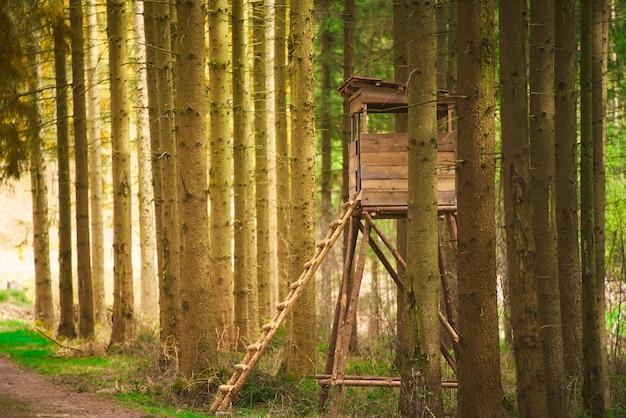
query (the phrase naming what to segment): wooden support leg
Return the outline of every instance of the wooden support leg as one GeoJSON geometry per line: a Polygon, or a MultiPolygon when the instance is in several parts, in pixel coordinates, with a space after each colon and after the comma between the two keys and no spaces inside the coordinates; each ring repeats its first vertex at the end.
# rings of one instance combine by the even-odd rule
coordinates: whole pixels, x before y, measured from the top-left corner
{"type": "Polygon", "coordinates": [[[341,342],[335,358],[331,381],[335,386],[331,396],[330,412],[330,416],[334,417],[338,416],[338,412],[346,366],[351,336],[353,331],[356,318],[357,305],[365,264],[369,242],[371,229],[369,224],[365,226],[361,243],[359,257],[352,287],[350,290],[350,299],[348,304],[344,323],[340,325],[341,333],[341,342]]]}
{"type": "MultiPolygon", "coordinates": [[[[342,339],[340,326],[345,320],[345,312],[347,307],[341,301],[345,301],[347,305],[348,296],[348,284],[352,275],[354,258],[359,229],[357,225],[359,220],[352,218],[350,220],[348,244],[345,257],[341,283],[334,316],[325,366],[325,374],[332,375],[338,343],[342,339]]],[[[320,413],[325,409],[328,398],[330,387],[327,385],[323,385],[320,392],[318,404],[318,409],[320,413]]]]}

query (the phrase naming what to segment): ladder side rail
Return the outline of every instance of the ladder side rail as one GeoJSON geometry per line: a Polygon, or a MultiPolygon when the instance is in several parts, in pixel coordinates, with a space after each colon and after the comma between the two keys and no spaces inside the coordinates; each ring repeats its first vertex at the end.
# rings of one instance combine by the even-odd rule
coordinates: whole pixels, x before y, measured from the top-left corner
{"type": "Polygon", "coordinates": [[[241,365],[232,376],[228,385],[221,386],[219,392],[210,408],[211,413],[227,408],[232,400],[238,393],[273,338],[282,323],[291,310],[292,306],[302,293],[304,288],[316,271],[320,263],[333,246],[345,226],[345,222],[350,219],[355,207],[356,201],[351,201],[343,205],[344,211],[342,217],[331,228],[327,236],[327,241],[322,247],[318,246],[314,258],[307,262],[299,279],[291,285],[291,290],[285,301],[281,303],[283,309],[276,307],[279,311],[274,317],[272,326],[264,330],[256,343],[248,347],[249,351],[241,365]],[[250,348],[255,345],[251,356],[250,348]]]}

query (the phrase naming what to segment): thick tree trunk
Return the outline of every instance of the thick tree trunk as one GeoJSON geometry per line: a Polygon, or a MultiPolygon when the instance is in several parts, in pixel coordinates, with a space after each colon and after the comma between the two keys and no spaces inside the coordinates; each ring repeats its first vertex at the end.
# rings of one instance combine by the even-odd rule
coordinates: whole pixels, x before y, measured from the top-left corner
{"type": "Polygon", "coordinates": [[[234,224],[234,296],[235,300],[234,325],[237,339],[236,344],[237,348],[243,350],[252,340],[258,317],[258,306],[255,302],[256,290],[256,274],[254,214],[255,209],[249,196],[254,196],[254,189],[250,174],[254,172],[252,135],[251,137],[251,122],[247,110],[250,104],[250,98],[247,57],[246,17],[244,1],[236,0],[232,2],[232,26],[233,86],[233,126],[235,217],[234,224]]]}
{"type": "Polygon", "coordinates": [[[277,243],[278,299],[282,301],[286,298],[289,288],[288,267],[289,263],[288,256],[289,251],[288,244],[289,210],[289,155],[287,121],[286,86],[287,81],[286,50],[286,14],[287,4],[286,0],[275,0],[275,24],[274,87],[275,93],[276,167],[277,223],[277,243]]]}
{"type": "Polygon", "coordinates": [[[590,1],[583,1],[581,5],[581,43],[580,60],[581,112],[581,170],[580,174],[581,218],[581,258],[582,280],[583,338],[583,398],[584,404],[594,418],[604,416],[606,406],[605,369],[603,361],[603,347],[602,343],[604,318],[600,318],[600,310],[598,296],[598,283],[603,282],[597,278],[597,257],[595,227],[596,219],[594,169],[594,136],[593,117],[594,113],[593,82],[594,73],[593,68],[594,34],[594,4],[590,1]]]}
{"type": "Polygon", "coordinates": [[[128,85],[127,70],[128,55],[126,46],[128,13],[125,0],[107,0],[107,8],[109,48],[109,66],[111,98],[111,136],[113,153],[112,157],[113,211],[114,292],[113,309],[113,321],[111,337],[111,345],[132,341],[135,337],[134,293],[132,267],[132,242],[131,195],[129,108],[126,90],[128,85]]]}
{"type": "Polygon", "coordinates": [[[75,146],[75,162],[76,178],[75,182],[76,194],[76,225],[77,247],[77,266],[79,313],[79,337],[84,338],[92,338],[94,334],[94,311],[93,288],[91,274],[89,204],[89,179],[87,125],[85,90],[85,60],[83,34],[83,21],[82,6],[80,0],[70,0],[70,18],[72,30],[73,113],[75,146]]]}
{"type": "Polygon", "coordinates": [[[463,133],[457,142],[457,161],[458,249],[458,300],[459,364],[458,369],[459,391],[459,414],[464,417],[499,417],[503,415],[501,397],[500,356],[497,297],[495,207],[495,132],[494,119],[495,97],[494,91],[495,75],[494,1],[470,0],[458,3],[458,11],[465,18],[458,21],[458,65],[463,69],[458,78],[458,94],[463,97],[458,102],[458,130],[463,133]]]}
{"type": "Polygon", "coordinates": [[[529,73],[530,93],[530,157],[531,167],[539,168],[531,170],[531,192],[536,250],[542,257],[537,257],[535,266],[539,296],[541,335],[544,354],[545,378],[549,416],[564,417],[569,416],[569,404],[566,391],[560,304],[560,294],[558,273],[555,183],[555,147],[554,114],[555,105],[554,74],[554,0],[532,0],[530,4],[530,69],[529,73]]]}
{"type": "Polygon", "coordinates": [[[561,303],[564,356],[565,369],[570,380],[577,380],[582,377],[581,369],[582,359],[582,322],[580,264],[578,229],[579,224],[577,191],[578,187],[577,165],[578,145],[577,123],[576,60],[577,45],[576,36],[575,0],[555,0],[555,76],[556,102],[555,106],[556,192],[556,218],[558,234],[558,260],[561,303]]]}
{"type": "Polygon", "coordinates": [[[136,84],[136,127],[138,189],[139,235],[141,258],[140,283],[140,318],[150,330],[156,324],[159,318],[157,269],[155,257],[156,251],[156,238],[154,204],[153,206],[154,195],[152,185],[152,174],[149,129],[149,116],[147,82],[147,66],[144,12],[144,0],[133,0],[133,30],[136,39],[134,45],[136,84]]]}
{"type": "Polygon", "coordinates": [[[210,177],[209,186],[211,223],[210,228],[211,270],[211,280],[214,297],[213,312],[216,322],[217,331],[223,340],[224,348],[230,349],[235,341],[233,302],[233,283],[231,266],[232,248],[231,202],[232,198],[232,168],[233,152],[230,137],[230,81],[228,71],[230,61],[228,39],[229,10],[227,0],[210,0],[209,5],[209,79],[210,101],[209,113],[210,117],[210,177]]]}
{"type": "MultiPolygon", "coordinates": [[[[394,49],[394,81],[402,83],[406,83],[408,78],[407,67],[407,47],[408,35],[406,29],[408,15],[404,14],[404,0],[394,0],[393,6],[394,32],[394,41],[396,46],[394,49]]],[[[397,320],[396,324],[397,342],[394,364],[397,369],[401,370],[402,364],[402,348],[405,344],[404,335],[405,308],[404,299],[404,289],[398,287],[396,290],[396,316],[397,320]]],[[[407,223],[406,219],[398,219],[396,225],[396,246],[401,257],[406,261],[407,237],[407,223]]],[[[405,133],[408,128],[408,113],[398,113],[395,117],[395,131],[405,133]]],[[[401,263],[397,263],[396,268],[399,276],[405,278],[405,271],[404,267],[401,263]]],[[[349,115],[349,106],[343,110],[349,115]]],[[[348,118],[348,131],[350,126],[348,118]]]]}
{"type": "Polygon", "coordinates": [[[59,238],[59,278],[60,318],[57,332],[59,336],[74,338],[76,334],[74,319],[72,268],[72,252],[71,195],[70,165],[69,146],[69,128],[67,82],[66,58],[67,48],[65,37],[67,29],[63,19],[59,18],[54,27],[54,49],[56,84],[57,130],[57,150],[58,172],[59,224],[58,228],[59,238]]]}
{"type": "Polygon", "coordinates": [[[409,15],[407,30],[410,35],[407,47],[407,69],[409,76],[407,83],[408,101],[408,168],[407,259],[405,286],[405,345],[402,349],[403,363],[401,371],[402,383],[400,395],[400,411],[403,416],[425,416],[429,413],[439,416],[443,414],[443,405],[441,389],[441,363],[438,310],[439,291],[438,241],[437,152],[436,77],[436,30],[435,5],[433,1],[426,0],[417,2],[410,1],[406,3],[406,11],[409,15]]]}
{"type": "Polygon", "coordinates": [[[215,334],[215,320],[210,306],[212,298],[210,275],[207,180],[205,103],[206,103],[205,69],[204,4],[198,0],[186,0],[176,2],[177,19],[178,59],[175,73],[177,141],[177,158],[179,173],[179,197],[178,201],[180,232],[180,292],[181,308],[177,331],[180,343],[179,350],[179,366],[182,374],[190,378],[216,366],[217,341],[215,334]]]}
{"type": "Polygon", "coordinates": [[[535,263],[536,252],[532,220],[532,210],[530,196],[530,172],[526,52],[527,48],[527,35],[526,0],[499,2],[500,43],[500,78],[502,131],[502,176],[504,195],[508,274],[510,289],[511,321],[514,337],[514,351],[516,363],[517,396],[520,417],[548,416],[542,344],[539,332],[539,312],[535,263]]]}
{"type": "Polygon", "coordinates": [[[108,324],[105,297],[104,248],[103,197],[102,156],[101,152],[100,117],[100,97],[98,63],[99,58],[98,39],[99,30],[97,22],[96,0],[89,0],[87,7],[87,41],[89,50],[87,56],[88,110],[89,165],[91,240],[91,266],[94,306],[94,319],[97,324],[108,324]]]}
{"type": "MultiPolygon", "coordinates": [[[[331,55],[332,39],[330,28],[331,5],[330,0],[323,0],[320,5],[321,48],[320,55],[321,84],[320,119],[321,155],[321,216],[319,228],[320,233],[325,234],[329,224],[332,220],[332,200],[331,133],[332,126],[331,119],[330,95],[332,91],[331,84],[331,55]]],[[[321,296],[320,317],[321,322],[320,327],[322,340],[328,340],[330,329],[332,325],[332,311],[334,307],[332,300],[332,282],[333,264],[329,256],[320,267],[321,296]]]]}
{"type": "MultiPolygon", "coordinates": [[[[33,228],[33,242],[35,273],[35,321],[48,329],[52,329],[55,320],[50,263],[49,219],[48,204],[48,191],[46,181],[46,166],[42,139],[44,134],[42,127],[43,103],[39,94],[35,96],[38,128],[31,131],[29,138],[30,162],[29,166],[31,185],[33,228]]],[[[42,91],[43,81],[41,67],[41,51],[33,48],[32,53],[36,64],[34,68],[36,84],[34,82],[31,91],[42,91]]]]}
{"type": "Polygon", "coordinates": [[[260,318],[269,318],[272,311],[270,306],[271,294],[270,275],[269,226],[269,187],[267,143],[268,143],[266,114],[267,110],[266,93],[266,41],[265,37],[266,11],[266,6],[262,0],[254,0],[252,4],[252,25],[254,58],[253,63],[254,130],[256,165],[256,197],[255,201],[256,209],[257,255],[257,274],[259,314],[260,318]]]}
{"type": "MultiPolygon", "coordinates": [[[[315,146],[314,99],[313,0],[304,0],[291,4],[290,29],[290,45],[291,49],[290,72],[292,100],[291,127],[291,137],[299,140],[294,144],[291,171],[293,184],[298,186],[291,189],[290,256],[289,277],[293,279],[300,275],[302,268],[315,245],[315,146]]],[[[283,356],[283,368],[287,373],[303,376],[315,375],[316,352],[315,347],[315,284],[310,282],[290,314],[283,356]]]]}

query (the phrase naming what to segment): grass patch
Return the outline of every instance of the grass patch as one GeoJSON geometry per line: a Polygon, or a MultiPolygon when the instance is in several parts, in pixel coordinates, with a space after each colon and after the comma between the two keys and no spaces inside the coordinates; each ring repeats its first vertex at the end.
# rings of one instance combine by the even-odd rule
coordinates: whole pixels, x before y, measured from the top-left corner
{"type": "Polygon", "coordinates": [[[25,291],[21,290],[12,289],[8,290],[0,290],[0,303],[8,303],[19,306],[31,306],[32,302],[28,298],[25,291]]]}

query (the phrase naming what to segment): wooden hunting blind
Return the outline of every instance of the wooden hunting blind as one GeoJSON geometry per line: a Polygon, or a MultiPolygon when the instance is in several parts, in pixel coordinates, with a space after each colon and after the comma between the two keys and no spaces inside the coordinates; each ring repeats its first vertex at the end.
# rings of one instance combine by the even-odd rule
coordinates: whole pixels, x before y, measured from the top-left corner
{"type": "MultiPolygon", "coordinates": [[[[329,416],[338,417],[340,397],[344,386],[389,387],[401,387],[400,377],[356,376],[345,375],[352,333],[355,328],[358,300],[369,247],[373,250],[400,290],[404,288],[404,279],[387,255],[393,256],[396,265],[406,267],[406,262],[391,240],[377,224],[378,219],[406,217],[408,193],[408,142],[407,133],[378,132],[390,123],[380,123],[396,114],[408,112],[406,85],[401,83],[387,82],[374,78],[352,77],[339,87],[340,93],[350,101],[351,137],[349,145],[349,176],[350,199],[341,206],[342,214],[329,224],[329,229],[324,239],[316,243],[314,256],[304,263],[300,277],[291,283],[287,297],[276,305],[273,318],[263,325],[258,339],[247,347],[247,351],[240,363],[233,365],[234,372],[227,384],[221,385],[210,408],[211,413],[226,411],[278,331],[309,282],[313,280],[316,270],[347,227],[348,237],[342,277],[332,327],[324,373],[315,376],[321,386],[319,402],[320,412],[329,407],[329,416]],[[360,247],[356,244],[361,234],[360,247]]],[[[455,102],[446,91],[438,91],[437,100],[438,139],[437,144],[437,180],[439,224],[440,230],[447,228],[449,232],[448,244],[456,251],[455,139],[452,122],[455,102]]],[[[456,314],[453,306],[443,241],[444,234],[439,233],[439,264],[445,313],[438,312],[440,322],[450,337],[454,350],[458,351],[458,336],[456,332],[456,314]]],[[[440,342],[441,352],[453,371],[457,370],[456,360],[443,338],[440,342]]],[[[456,378],[442,381],[442,387],[457,388],[456,378]]]]}
{"type": "MultiPolygon", "coordinates": [[[[373,207],[379,214],[406,211],[408,192],[408,170],[407,133],[377,132],[376,119],[386,115],[408,112],[406,85],[402,83],[388,82],[375,78],[351,77],[338,88],[341,95],[349,100],[351,123],[351,138],[349,146],[349,184],[350,196],[354,196],[361,192],[361,203],[364,208],[373,207]]],[[[438,200],[439,206],[455,206],[455,136],[452,122],[455,102],[446,91],[439,90],[437,100],[438,138],[437,162],[438,200]]]]}

